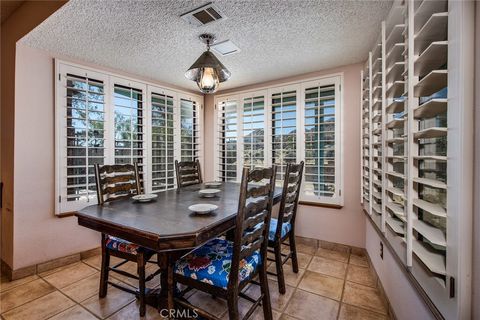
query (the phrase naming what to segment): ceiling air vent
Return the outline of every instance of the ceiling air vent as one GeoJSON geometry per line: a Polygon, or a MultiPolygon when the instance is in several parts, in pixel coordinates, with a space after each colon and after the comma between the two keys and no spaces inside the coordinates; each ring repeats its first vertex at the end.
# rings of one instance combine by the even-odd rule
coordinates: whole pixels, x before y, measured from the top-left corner
{"type": "Polygon", "coordinates": [[[240,48],[239,48],[230,40],[226,40],[221,42],[215,43],[211,45],[211,49],[223,56],[225,56],[240,52],[240,48]]]}
{"type": "Polygon", "coordinates": [[[196,9],[190,11],[181,15],[181,18],[193,25],[198,27],[210,23],[221,20],[227,18],[222,15],[217,7],[213,3],[209,3],[196,9]]]}

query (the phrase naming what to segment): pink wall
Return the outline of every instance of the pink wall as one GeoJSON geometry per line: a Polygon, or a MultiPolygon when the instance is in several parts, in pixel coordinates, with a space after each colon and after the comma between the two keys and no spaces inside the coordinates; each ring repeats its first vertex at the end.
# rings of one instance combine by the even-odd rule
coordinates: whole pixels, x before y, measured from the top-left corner
{"type": "MultiPolygon", "coordinates": [[[[75,217],[59,218],[55,216],[55,187],[54,102],[54,57],[49,53],[21,45],[17,45],[16,60],[15,99],[15,162],[14,175],[15,179],[14,194],[14,203],[15,211],[14,215],[13,270],[98,247],[100,237],[98,233],[79,226],[75,217]]],[[[90,65],[95,68],[153,83],[157,85],[178,88],[164,83],[96,66],[90,65]]],[[[72,61],[88,66],[89,64],[82,62],[72,61]]]]}
{"type": "MultiPolygon", "coordinates": [[[[344,81],[343,95],[344,101],[343,110],[344,132],[344,152],[343,156],[344,162],[344,208],[338,209],[301,205],[297,217],[297,235],[361,247],[365,247],[365,219],[360,204],[360,169],[359,165],[360,157],[359,133],[360,129],[360,78],[361,64],[355,64],[341,67],[263,83],[248,86],[220,92],[221,94],[247,90],[254,90],[262,87],[278,85],[288,82],[300,81],[304,79],[323,76],[338,73],[343,73],[344,81]]],[[[205,151],[205,163],[213,163],[215,155],[213,147],[214,143],[214,127],[213,123],[214,113],[214,100],[213,96],[207,96],[205,100],[205,146],[211,145],[205,151]],[[213,141],[209,145],[208,141],[213,141]]],[[[205,176],[209,179],[214,179],[214,168],[206,168],[205,176]]]]}
{"type": "MultiPolygon", "coordinates": [[[[1,82],[1,112],[0,139],[1,149],[0,156],[1,166],[0,175],[3,186],[2,198],[3,202],[2,211],[0,219],[1,223],[1,243],[0,247],[1,259],[11,268],[13,264],[14,201],[13,197],[14,189],[14,136],[15,131],[14,127],[15,113],[15,77],[16,43],[22,37],[33,29],[64,4],[66,1],[25,1],[12,12],[3,20],[3,12],[2,12],[1,35],[1,82]]],[[[13,276],[8,270],[6,267],[8,276],[13,276]]],[[[5,2],[2,2],[2,10],[4,9],[5,2]]],[[[2,262],[2,270],[4,272],[4,266],[2,262]]]]}
{"type": "Polygon", "coordinates": [[[23,46],[17,46],[15,108],[16,112],[15,123],[15,166],[14,174],[15,178],[14,195],[15,210],[14,221],[14,249],[13,270],[93,248],[98,247],[100,239],[99,234],[77,225],[76,217],[59,218],[55,217],[55,183],[54,106],[54,64],[52,56],[34,49],[23,46]]]}
{"type": "Polygon", "coordinates": [[[397,319],[417,319],[428,320],[434,318],[428,307],[424,304],[422,299],[418,294],[415,288],[411,286],[409,281],[404,275],[393,255],[394,253],[390,252],[386,244],[384,247],[383,261],[379,256],[380,248],[380,244],[381,240],[368,218],[365,223],[366,235],[366,241],[365,246],[371,259],[373,265],[380,279],[386,294],[391,304],[397,319]]]}

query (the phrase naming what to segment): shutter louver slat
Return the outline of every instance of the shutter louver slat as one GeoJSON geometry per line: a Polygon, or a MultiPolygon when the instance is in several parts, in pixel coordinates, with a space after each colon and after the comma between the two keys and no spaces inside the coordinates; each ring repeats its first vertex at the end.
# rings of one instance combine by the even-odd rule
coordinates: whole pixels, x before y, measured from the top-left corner
{"type": "Polygon", "coordinates": [[[174,147],[174,97],[164,94],[160,94],[152,92],[151,97],[151,152],[152,156],[151,161],[151,172],[152,178],[151,185],[152,191],[161,191],[175,188],[174,147]]]}
{"type": "Polygon", "coordinates": [[[413,51],[419,56],[414,62],[413,75],[417,77],[413,83],[413,95],[418,103],[412,107],[412,116],[414,120],[413,137],[414,152],[410,155],[413,166],[413,172],[412,181],[414,186],[412,204],[413,252],[426,268],[437,276],[438,280],[446,283],[447,229],[448,214],[445,209],[447,192],[447,133],[448,129],[447,116],[448,103],[447,99],[448,57],[448,48],[449,44],[447,30],[448,21],[447,2],[442,0],[435,3],[424,1],[416,11],[414,21],[416,26],[413,51]]]}
{"type": "Polygon", "coordinates": [[[197,102],[184,99],[180,99],[180,106],[181,138],[181,161],[194,161],[199,158],[199,112],[197,102]]]}
{"type": "Polygon", "coordinates": [[[92,181],[92,176],[88,174],[93,172],[92,168],[95,163],[103,164],[105,157],[105,143],[104,134],[105,120],[103,116],[99,116],[99,114],[103,115],[105,111],[104,90],[104,85],[103,81],[99,81],[91,78],[72,74],[67,74],[65,78],[66,102],[65,106],[66,114],[66,133],[65,137],[66,141],[66,161],[65,166],[66,170],[65,174],[66,180],[66,202],[83,201],[88,202],[96,197],[95,181],[92,181]]]}
{"type": "Polygon", "coordinates": [[[253,169],[256,167],[263,167],[265,158],[265,125],[265,105],[263,96],[259,97],[249,97],[243,99],[243,113],[242,117],[243,123],[243,152],[244,166],[253,169]]]}
{"type": "Polygon", "coordinates": [[[335,85],[325,85],[306,88],[304,94],[305,101],[304,116],[305,144],[304,148],[305,166],[304,191],[304,196],[317,197],[333,197],[336,192],[335,185],[336,181],[335,170],[335,130],[336,122],[335,85]]]}
{"type": "Polygon", "coordinates": [[[237,102],[235,99],[230,101],[224,101],[219,103],[219,125],[218,129],[220,134],[219,139],[219,176],[222,181],[235,181],[237,178],[237,133],[238,125],[237,102]]]}
{"type": "Polygon", "coordinates": [[[272,147],[272,164],[278,165],[276,183],[279,186],[283,185],[283,177],[285,173],[286,164],[289,162],[294,163],[296,162],[296,131],[297,91],[288,91],[270,94],[272,109],[272,131],[271,135],[272,147]]]}

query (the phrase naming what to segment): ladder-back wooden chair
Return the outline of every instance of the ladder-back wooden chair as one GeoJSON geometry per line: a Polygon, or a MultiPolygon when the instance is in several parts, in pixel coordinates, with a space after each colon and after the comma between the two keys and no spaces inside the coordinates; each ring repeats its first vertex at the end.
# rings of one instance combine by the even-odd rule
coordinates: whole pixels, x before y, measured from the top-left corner
{"type": "MultiPolygon", "coordinates": [[[[102,233],[101,241],[102,255],[101,274],[99,296],[101,298],[105,297],[107,293],[108,284],[120,289],[131,293],[137,295],[137,293],[129,288],[109,281],[109,270],[139,281],[139,290],[138,294],[140,302],[140,316],[144,316],[146,311],[145,299],[146,283],[159,274],[159,270],[148,277],[145,274],[145,265],[155,252],[125,240],[102,233]],[[131,274],[118,268],[129,261],[136,262],[138,275],[131,274]],[[125,260],[113,266],[110,266],[110,256],[114,256],[125,260]]],[[[137,162],[133,165],[129,164],[117,165],[95,165],[95,172],[98,201],[99,205],[104,205],[110,202],[128,198],[136,194],[141,194],[142,189],[139,176],[137,162]]]]}
{"type": "Polygon", "coordinates": [[[283,269],[283,265],[291,258],[293,271],[298,274],[298,263],[295,240],[295,221],[304,167],[304,161],[299,164],[287,164],[283,187],[282,197],[277,220],[274,218],[271,219],[268,242],[269,252],[274,253],[275,259],[268,259],[275,262],[276,274],[268,272],[277,276],[279,293],[284,294],[286,291],[285,282],[283,269]],[[290,252],[287,254],[282,253],[281,248],[282,243],[290,247],[290,252]],[[288,243],[284,242],[288,239],[288,243]]]}
{"type": "Polygon", "coordinates": [[[177,282],[189,287],[173,300],[178,306],[193,309],[202,317],[209,319],[219,319],[208,312],[194,306],[182,298],[182,293],[194,288],[227,300],[228,306],[229,320],[235,320],[239,319],[238,298],[243,298],[254,303],[243,319],[247,319],[255,310],[258,305],[262,304],[265,319],[272,320],[272,315],[266,271],[268,228],[270,221],[275,185],[276,168],[258,169],[251,171],[246,167],[243,171],[239,201],[238,211],[233,242],[219,238],[210,241],[201,247],[194,250],[179,260],[175,265],[173,275],[173,280],[174,287],[168,289],[171,293],[177,282]],[[248,296],[242,291],[249,282],[261,286],[261,296],[257,299],[248,296]],[[252,280],[259,274],[259,282],[252,280]]]}
{"type": "Polygon", "coordinates": [[[179,162],[175,159],[175,166],[177,183],[177,187],[180,188],[195,184],[199,184],[203,183],[199,159],[195,161],[185,161],[179,162]]]}

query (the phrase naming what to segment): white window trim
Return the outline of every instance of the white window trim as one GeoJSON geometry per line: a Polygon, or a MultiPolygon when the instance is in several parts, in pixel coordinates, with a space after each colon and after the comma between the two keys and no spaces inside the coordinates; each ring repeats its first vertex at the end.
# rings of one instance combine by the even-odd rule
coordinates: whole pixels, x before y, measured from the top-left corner
{"type": "MultiPolygon", "coordinates": [[[[142,89],[144,100],[145,125],[144,123],[145,162],[144,166],[145,174],[144,188],[147,192],[151,192],[151,162],[150,158],[151,150],[151,92],[163,93],[174,96],[174,107],[180,108],[179,99],[195,101],[198,107],[199,160],[203,168],[204,164],[204,115],[203,96],[165,86],[129,77],[58,59],[55,59],[55,150],[55,202],[55,214],[61,216],[79,210],[88,205],[96,204],[96,200],[91,198],[83,201],[66,202],[66,132],[65,101],[66,91],[62,85],[65,80],[63,75],[70,73],[104,81],[105,102],[104,106],[105,110],[105,163],[114,163],[114,108],[113,89],[116,84],[142,89]]],[[[174,125],[179,128],[179,110],[175,110],[178,115],[177,121],[174,125]]],[[[174,141],[175,145],[174,149],[179,151],[181,146],[174,141]]],[[[176,153],[174,159],[179,159],[176,153]]]]}
{"type": "MultiPolygon", "coordinates": [[[[297,162],[304,160],[304,95],[305,89],[309,86],[334,84],[336,93],[335,102],[335,118],[339,119],[339,123],[335,125],[335,197],[307,197],[302,194],[299,200],[308,203],[314,203],[338,206],[344,206],[344,118],[343,114],[344,102],[343,86],[344,80],[344,73],[335,73],[319,77],[309,78],[300,81],[292,82],[288,82],[274,86],[269,86],[261,87],[255,90],[250,90],[238,91],[226,94],[215,96],[214,136],[215,142],[214,153],[215,179],[219,179],[219,146],[220,138],[218,129],[220,113],[219,106],[221,102],[236,100],[239,123],[237,126],[238,138],[238,143],[242,145],[243,136],[242,124],[240,120],[241,116],[241,111],[244,97],[258,96],[265,93],[265,151],[265,166],[272,166],[271,147],[271,97],[272,93],[277,93],[281,91],[291,91],[295,90],[297,93],[297,129],[297,162]]],[[[241,178],[239,177],[243,164],[243,157],[242,148],[237,145],[237,181],[241,178]]]]}

